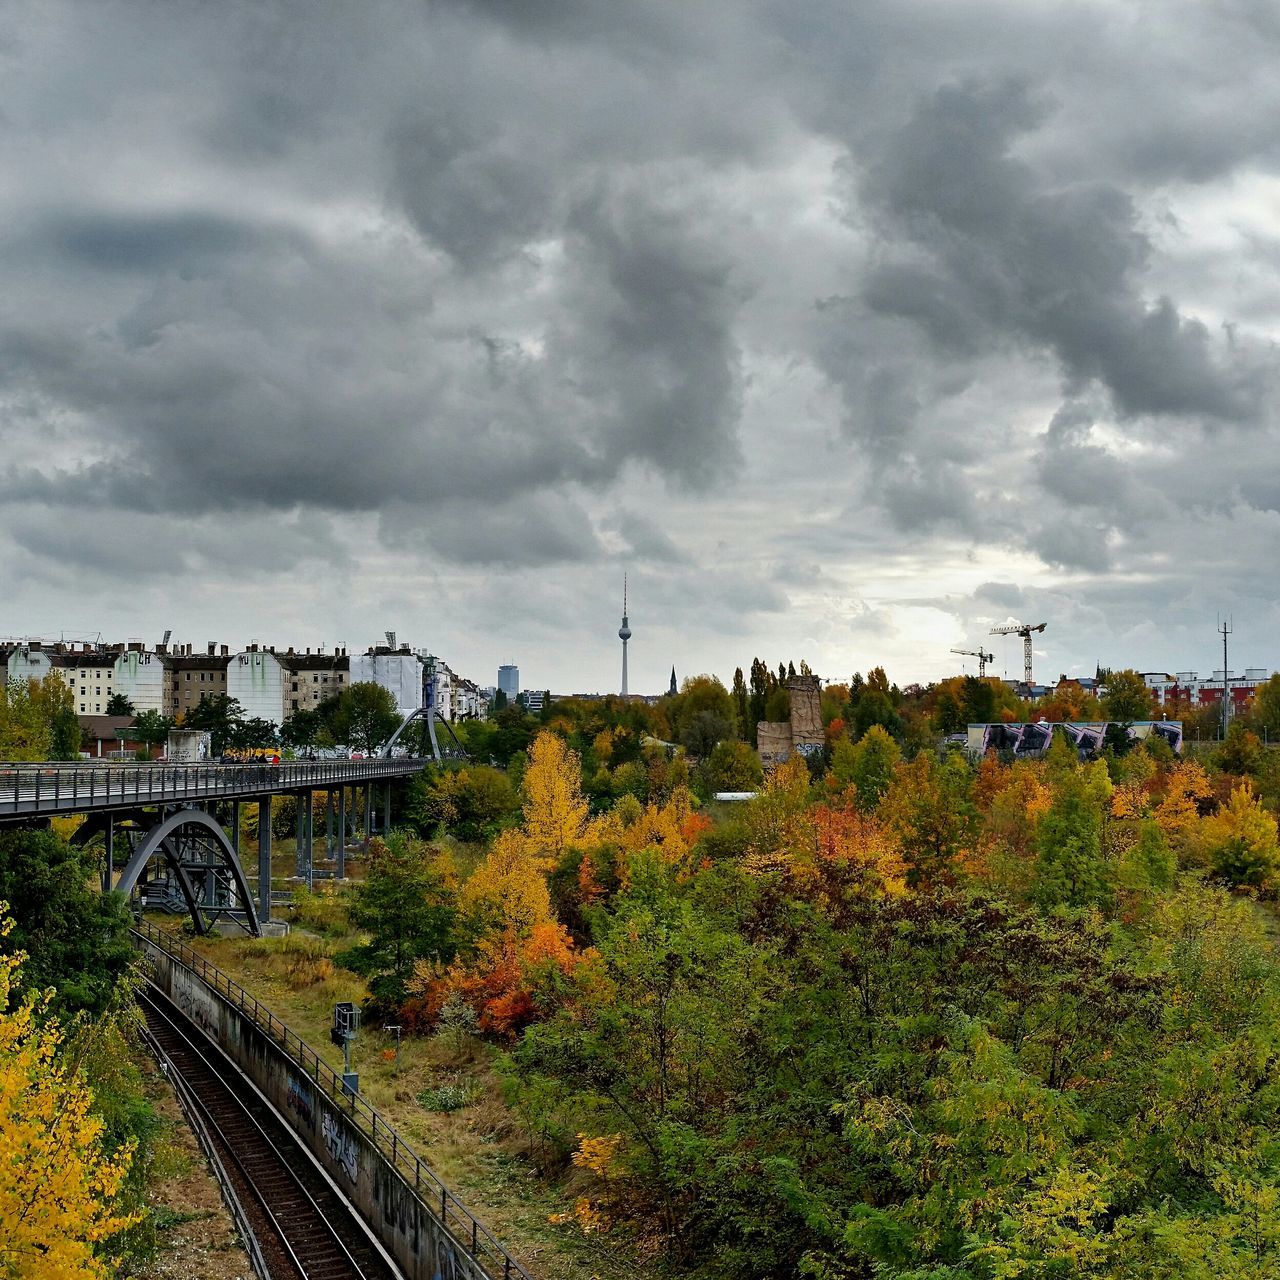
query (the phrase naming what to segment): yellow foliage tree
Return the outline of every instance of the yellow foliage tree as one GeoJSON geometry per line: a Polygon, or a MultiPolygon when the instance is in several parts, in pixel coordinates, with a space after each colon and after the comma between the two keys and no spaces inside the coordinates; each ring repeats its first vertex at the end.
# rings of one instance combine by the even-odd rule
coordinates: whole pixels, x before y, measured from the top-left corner
{"type": "Polygon", "coordinates": [[[529,763],[523,779],[524,805],[524,832],[531,850],[545,870],[554,867],[566,849],[581,841],[588,815],[588,805],[581,791],[581,760],[558,735],[544,730],[536,738],[529,752],[529,763]]]}
{"type": "Polygon", "coordinates": [[[131,1225],[135,1219],[114,1213],[111,1205],[127,1173],[134,1149],[129,1146],[108,1157],[102,1148],[103,1122],[92,1113],[93,1096],[74,1066],[57,1058],[62,1036],[56,1020],[44,1020],[45,1002],[30,996],[8,1013],[11,994],[19,985],[23,953],[0,957],[0,1275],[30,1280],[106,1280],[112,1269],[95,1255],[93,1246],[131,1225]]]}
{"type": "Polygon", "coordinates": [[[1212,785],[1203,767],[1195,761],[1182,761],[1171,770],[1164,798],[1155,811],[1155,819],[1169,843],[1177,849],[1199,820],[1197,802],[1212,795],[1212,785]]]}
{"type": "Polygon", "coordinates": [[[485,859],[466,882],[462,894],[462,906],[502,932],[512,928],[520,937],[530,932],[536,924],[552,920],[551,900],[546,881],[525,837],[518,831],[506,831],[497,838],[485,859]]]}

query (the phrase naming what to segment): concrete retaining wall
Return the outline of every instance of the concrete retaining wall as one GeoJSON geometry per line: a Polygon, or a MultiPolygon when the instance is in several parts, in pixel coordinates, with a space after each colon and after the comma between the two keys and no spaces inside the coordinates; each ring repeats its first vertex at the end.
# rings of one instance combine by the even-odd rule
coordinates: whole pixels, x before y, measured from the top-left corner
{"type": "MultiPolygon", "coordinates": [[[[245,1013],[164,949],[147,942],[145,946],[154,982],[178,1008],[218,1044],[268,1098],[324,1166],[410,1280],[485,1280],[489,1273],[474,1260],[464,1244],[452,1238],[386,1156],[348,1116],[342,1107],[245,1013]]],[[[434,1194],[424,1186],[421,1193],[424,1199],[434,1194]]]]}

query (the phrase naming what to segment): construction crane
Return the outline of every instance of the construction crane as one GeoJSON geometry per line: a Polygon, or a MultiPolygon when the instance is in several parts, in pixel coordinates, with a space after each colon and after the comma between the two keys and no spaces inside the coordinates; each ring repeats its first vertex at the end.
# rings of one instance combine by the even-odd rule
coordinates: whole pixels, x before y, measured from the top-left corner
{"type": "Polygon", "coordinates": [[[976,651],[953,648],[949,652],[960,655],[977,657],[979,665],[979,678],[985,678],[986,663],[994,661],[994,654],[985,652],[980,648],[976,651]]]}
{"type": "Polygon", "coordinates": [[[1016,623],[990,629],[990,635],[1008,635],[1017,634],[1023,638],[1024,646],[1024,676],[1025,684],[1029,686],[1033,683],[1033,657],[1031,635],[1036,632],[1043,632],[1048,624],[1042,623],[1033,625],[1016,623]]]}

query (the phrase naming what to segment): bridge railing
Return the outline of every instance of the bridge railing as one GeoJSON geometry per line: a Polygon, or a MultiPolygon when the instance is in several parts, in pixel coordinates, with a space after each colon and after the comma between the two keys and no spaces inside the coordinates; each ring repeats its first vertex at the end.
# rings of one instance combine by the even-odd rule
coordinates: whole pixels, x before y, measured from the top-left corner
{"type": "Polygon", "coordinates": [[[413,757],[381,759],[245,764],[178,763],[166,762],[111,764],[91,762],[41,763],[0,763],[0,814],[49,811],[75,812],[80,804],[91,808],[114,804],[152,804],[197,797],[239,796],[360,783],[405,776],[427,763],[413,757]]]}
{"type": "Polygon", "coordinates": [[[139,938],[163,950],[197,975],[211,988],[254,1024],[310,1079],[329,1096],[373,1144],[428,1213],[442,1225],[452,1239],[469,1253],[494,1280],[533,1280],[525,1268],[514,1259],[486,1227],[478,1221],[387,1121],[362,1097],[348,1089],[339,1074],[279,1018],[230,977],[189,946],[144,919],[132,929],[139,938]]]}

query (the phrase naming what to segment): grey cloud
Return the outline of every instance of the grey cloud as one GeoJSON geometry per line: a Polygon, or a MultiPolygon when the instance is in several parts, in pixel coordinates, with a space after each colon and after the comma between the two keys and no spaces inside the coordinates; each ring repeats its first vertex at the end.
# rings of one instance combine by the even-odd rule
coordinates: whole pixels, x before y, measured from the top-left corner
{"type": "Polygon", "coordinates": [[[686,563],[688,558],[665,531],[650,519],[634,512],[622,510],[609,523],[626,541],[631,556],[642,560],[673,564],[686,563]]]}
{"type": "Polygon", "coordinates": [[[425,544],[448,561],[463,565],[495,565],[511,568],[594,561],[601,548],[589,518],[580,505],[568,498],[534,493],[477,508],[464,503],[446,502],[413,507],[396,502],[383,509],[380,524],[381,539],[389,546],[400,547],[425,544]]]}
{"type": "Polygon", "coordinates": [[[557,346],[564,355],[567,374],[601,413],[608,427],[604,450],[616,463],[631,458],[643,460],[680,484],[703,487],[733,471],[740,459],[735,433],[740,401],[740,355],[733,333],[734,314],[745,289],[721,254],[703,238],[691,235],[680,216],[650,207],[635,192],[619,191],[612,198],[601,196],[579,206],[571,219],[569,247],[574,265],[569,297],[572,319],[556,333],[557,346]]]}
{"type": "Polygon", "coordinates": [[[994,85],[969,84],[944,87],[925,99],[868,170],[862,190],[879,211],[889,265],[872,271],[869,301],[875,309],[916,319],[942,345],[965,346],[983,328],[1006,339],[1042,345],[1057,355],[1069,385],[1086,386],[1095,378],[1106,384],[1123,414],[1196,414],[1235,420],[1255,412],[1258,390],[1213,347],[1204,325],[1183,317],[1167,297],[1148,305],[1140,291],[1140,273],[1151,253],[1129,194],[1105,182],[1053,185],[1013,153],[1015,143],[1044,120],[1046,110],[1021,82],[1008,81],[994,85]],[[925,253],[930,275],[895,264],[893,253],[925,253]],[[901,308],[885,272],[905,272],[915,287],[907,290],[901,308]]]}

